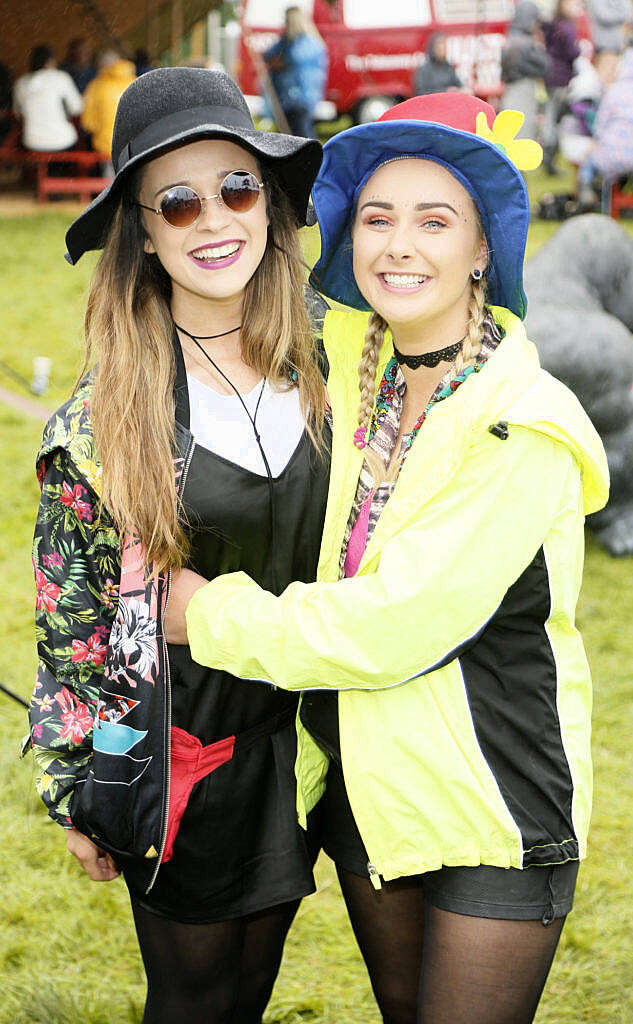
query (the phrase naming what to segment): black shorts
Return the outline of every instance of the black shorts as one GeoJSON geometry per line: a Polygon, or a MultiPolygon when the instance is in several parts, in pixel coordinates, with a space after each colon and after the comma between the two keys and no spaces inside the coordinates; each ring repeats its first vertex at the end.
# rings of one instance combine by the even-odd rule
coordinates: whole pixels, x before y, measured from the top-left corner
{"type": "MultiPolygon", "coordinates": [[[[567,914],[571,911],[579,864],[576,860],[560,864],[530,867],[523,870],[482,865],[471,867],[446,867],[412,877],[419,881],[428,900],[440,909],[469,916],[513,920],[541,920],[544,925],[567,914]]],[[[352,814],[340,766],[331,760],[328,772],[326,791],[319,804],[322,847],[340,868],[368,878],[368,856],[352,814]]],[[[382,882],[387,891],[391,882],[382,882]]]]}

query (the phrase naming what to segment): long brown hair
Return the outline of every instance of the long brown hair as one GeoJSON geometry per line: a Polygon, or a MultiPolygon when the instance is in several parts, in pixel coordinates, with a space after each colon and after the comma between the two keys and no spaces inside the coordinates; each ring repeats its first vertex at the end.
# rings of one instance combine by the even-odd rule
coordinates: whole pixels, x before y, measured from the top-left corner
{"type": "MultiPolygon", "coordinates": [[[[173,459],[175,455],[173,322],[170,312],[171,281],[156,256],[144,253],[145,230],[136,201],[142,170],[129,180],[110,228],[92,281],[85,318],[86,356],[83,373],[97,355],[91,414],[95,442],[102,468],[102,502],[112,513],[121,536],[133,532],[141,539],[148,565],[157,570],[182,567],[187,555],[187,539],[176,495],[173,459]]],[[[243,306],[242,355],[245,361],[268,379],[273,387],[297,387],[310,436],[317,447],[321,444],[324,407],[324,390],[304,300],[305,267],[293,215],[272,174],[263,169],[269,219],[268,240],[263,259],[246,287],[243,306]]]]}

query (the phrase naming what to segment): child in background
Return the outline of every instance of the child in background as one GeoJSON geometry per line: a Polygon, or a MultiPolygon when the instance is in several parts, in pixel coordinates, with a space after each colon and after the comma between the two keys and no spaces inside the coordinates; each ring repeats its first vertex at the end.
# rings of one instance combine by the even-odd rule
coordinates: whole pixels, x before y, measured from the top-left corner
{"type": "Polygon", "coordinates": [[[598,200],[596,180],[611,181],[633,173],[633,48],[628,48],[620,59],[615,82],[608,88],[599,106],[595,121],[594,134],[595,141],[578,171],[579,201],[584,205],[591,206],[598,200]]]}
{"type": "Polygon", "coordinates": [[[551,60],[551,66],[545,77],[547,96],[543,134],[544,158],[544,167],[551,176],[559,173],[555,167],[554,162],[558,147],[558,135],[559,125],[567,100],[567,89],[574,72],[574,62],[580,54],[576,21],[580,13],[580,6],[578,0],[558,0],[553,20],[542,24],[546,48],[551,60]]]}

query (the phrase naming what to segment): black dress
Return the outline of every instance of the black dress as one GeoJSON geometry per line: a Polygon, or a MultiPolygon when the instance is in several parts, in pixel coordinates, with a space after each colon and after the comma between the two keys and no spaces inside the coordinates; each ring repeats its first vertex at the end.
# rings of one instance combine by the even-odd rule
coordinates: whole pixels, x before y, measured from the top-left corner
{"type": "MultiPolygon", "coordinates": [[[[295,722],[297,697],[262,683],[248,682],[192,662],[188,646],[169,646],[173,727],[207,747],[234,736],[234,745],[228,744],[229,757],[193,785],[174,842],[172,859],[160,866],[154,887],[146,895],[135,882],[133,869],[123,869],[134,899],[147,909],[179,921],[203,923],[238,917],[313,893],[312,865],[319,840],[305,833],[297,824],[294,765],[296,750],[295,722]]],[[[282,472],[275,479],[259,475],[195,444],[182,495],[191,541],[190,567],[209,578],[241,569],[269,591],[280,594],[291,581],[311,582],[315,579],[329,482],[329,453],[317,453],[305,429],[297,446],[282,472]]],[[[189,428],[189,406],[182,356],[178,350],[177,420],[189,428]]]]}

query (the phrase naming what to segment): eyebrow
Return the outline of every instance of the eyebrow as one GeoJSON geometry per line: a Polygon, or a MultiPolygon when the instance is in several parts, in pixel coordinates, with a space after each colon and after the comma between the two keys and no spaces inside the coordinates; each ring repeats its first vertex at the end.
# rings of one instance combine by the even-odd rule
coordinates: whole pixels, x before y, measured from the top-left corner
{"type": "MultiPolygon", "coordinates": [[[[420,202],[414,206],[414,211],[418,212],[425,210],[439,208],[447,208],[457,215],[457,212],[450,204],[433,200],[432,202],[420,202]]],[[[394,204],[386,202],[371,200],[363,204],[359,211],[362,212],[366,207],[371,206],[387,210],[394,210],[394,204]]]]}

